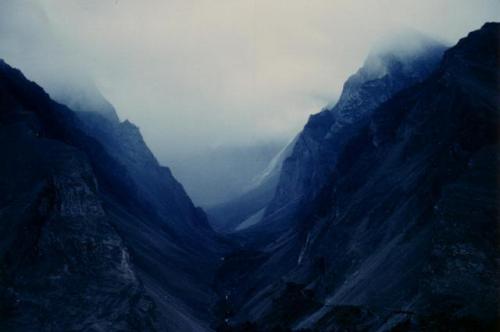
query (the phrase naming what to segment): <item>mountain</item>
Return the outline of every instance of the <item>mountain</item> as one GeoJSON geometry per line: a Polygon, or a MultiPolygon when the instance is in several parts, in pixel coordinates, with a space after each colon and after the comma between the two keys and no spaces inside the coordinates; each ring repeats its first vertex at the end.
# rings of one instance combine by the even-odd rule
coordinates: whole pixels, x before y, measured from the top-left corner
{"type": "MultiPolygon", "coordinates": [[[[277,141],[270,141],[251,144],[245,144],[223,145],[194,153],[190,152],[183,156],[165,158],[169,164],[176,177],[184,186],[189,195],[194,201],[205,209],[224,203],[242,194],[253,182],[254,178],[262,172],[271,160],[282,147],[284,143],[277,141]]],[[[212,224],[217,228],[217,222],[212,224]]]]}
{"type": "Polygon", "coordinates": [[[225,314],[221,315],[220,330],[239,331],[303,330],[308,331],[397,331],[494,330],[500,320],[498,316],[499,259],[498,232],[499,199],[498,184],[499,150],[499,63],[500,23],[488,23],[447,50],[437,68],[432,70],[435,60],[419,62],[412,80],[404,80],[405,66],[391,58],[389,63],[398,76],[384,75],[364,82],[364,69],[348,80],[341,98],[335,107],[312,117],[304,129],[291,157],[284,162],[277,194],[264,218],[250,234],[261,239],[228,255],[219,271],[218,291],[221,296],[220,306],[225,314]],[[341,140],[331,141],[333,135],[341,140]]]}
{"type": "Polygon", "coordinates": [[[100,112],[75,111],[53,101],[41,88],[4,62],[0,62],[0,149],[3,161],[0,167],[0,226],[2,230],[0,254],[0,327],[4,330],[36,331],[99,330],[113,331],[134,330],[149,331],[162,330],[207,331],[210,314],[207,310],[214,298],[210,287],[222,248],[202,211],[195,207],[181,186],[173,177],[169,169],[160,165],[145,144],[137,127],[127,121],[119,122],[112,107],[100,112]]]}
{"type": "Polygon", "coordinates": [[[128,121],[111,121],[95,112],[76,112],[82,131],[100,142],[109,156],[125,167],[124,174],[117,173],[119,169],[106,167],[102,172],[101,188],[103,199],[121,235],[127,243],[134,258],[137,269],[143,273],[142,280],[154,295],[157,304],[163,306],[163,310],[185,308],[185,312],[181,312],[180,316],[192,316],[200,324],[206,324],[211,314],[205,310],[211,303],[213,296],[210,287],[215,269],[219,261],[220,247],[217,237],[210,226],[204,212],[199,208],[195,207],[181,185],[172,175],[170,169],[159,165],[156,159],[145,144],[137,127],[128,121]]]}
{"type": "Polygon", "coordinates": [[[0,16],[0,53],[4,59],[12,65],[23,68],[23,72],[40,85],[50,94],[52,99],[67,106],[75,111],[86,112],[96,112],[112,120],[118,120],[117,115],[113,107],[102,95],[93,80],[89,75],[89,66],[87,62],[81,61],[77,52],[71,50],[60,34],[55,31],[47,14],[40,2],[35,0],[18,1],[14,0],[3,0],[0,16]],[[23,24],[19,22],[29,22],[29,24],[23,24]]]}
{"type": "Polygon", "coordinates": [[[288,222],[303,199],[308,199],[316,194],[316,190],[330,171],[335,163],[336,156],[346,140],[357,130],[356,126],[360,126],[375,108],[399,91],[427,77],[440,60],[445,47],[439,43],[425,36],[412,31],[407,31],[385,40],[372,51],[361,68],[346,81],[340,98],[335,106],[311,117],[301,133],[296,137],[274,158],[255,184],[240,195],[226,203],[215,206],[207,210],[208,215],[217,221],[217,230],[225,232],[246,231],[263,223],[266,231],[271,231],[266,220],[273,220],[273,232],[279,235],[288,228],[288,222]],[[401,45],[395,43],[403,38],[407,41],[401,45]]]}
{"type": "Polygon", "coordinates": [[[168,168],[160,165],[145,143],[138,127],[126,120],[121,123],[113,107],[89,80],[58,91],[58,102],[20,72],[0,60],[0,290],[0,330],[5,331],[354,331],[496,331],[499,324],[499,194],[498,190],[499,148],[500,24],[488,23],[443,53],[443,46],[420,37],[403,49],[387,47],[372,52],[361,69],[347,81],[338,103],[311,117],[301,133],[264,168],[273,153],[257,163],[265,170],[258,177],[245,176],[246,189],[217,210],[221,230],[232,233],[224,238],[214,232],[205,213],[194,204],[168,168]]]}
{"type": "Polygon", "coordinates": [[[409,50],[383,48],[370,54],[361,68],[345,82],[341,96],[336,104],[311,117],[300,134],[290,156],[284,161],[275,195],[266,210],[264,218],[267,223],[277,227],[279,232],[289,227],[288,221],[293,218],[296,209],[316,195],[336,164],[339,153],[348,140],[362,127],[375,109],[400,91],[426,78],[437,66],[445,49],[444,46],[430,39],[425,39],[419,35],[411,35],[418,41],[410,44],[409,50]]]}
{"type": "Polygon", "coordinates": [[[230,200],[207,208],[206,210],[212,225],[216,231],[223,233],[229,233],[243,230],[255,225],[261,221],[267,206],[274,196],[279,179],[281,168],[285,159],[289,157],[297,139],[295,138],[280,150],[274,156],[268,163],[266,167],[258,173],[254,175],[244,188],[244,192],[233,196],[230,200]]]}

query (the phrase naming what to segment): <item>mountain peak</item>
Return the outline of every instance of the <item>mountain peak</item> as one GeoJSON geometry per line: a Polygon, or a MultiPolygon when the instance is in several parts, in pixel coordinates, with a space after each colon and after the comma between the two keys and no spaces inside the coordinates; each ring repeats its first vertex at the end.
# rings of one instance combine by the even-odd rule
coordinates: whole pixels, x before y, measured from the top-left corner
{"type": "Polygon", "coordinates": [[[351,123],[371,110],[396,92],[427,77],[437,66],[440,61],[445,50],[445,46],[431,38],[416,32],[405,32],[389,38],[377,45],[368,56],[359,70],[348,79],[344,85],[342,93],[336,105],[330,109],[336,115],[336,127],[341,126],[345,123],[351,123]]]}
{"type": "Polygon", "coordinates": [[[404,28],[390,33],[374,41],[371,47],[368,57],[382,57],[388,55],[394,56],[401,59],[417,57],[424,52],[428,52],[429,49],[436,48],[444,48],[444,42],[441,42],[434,38],[417,30],[408,28],[404,28]]]}

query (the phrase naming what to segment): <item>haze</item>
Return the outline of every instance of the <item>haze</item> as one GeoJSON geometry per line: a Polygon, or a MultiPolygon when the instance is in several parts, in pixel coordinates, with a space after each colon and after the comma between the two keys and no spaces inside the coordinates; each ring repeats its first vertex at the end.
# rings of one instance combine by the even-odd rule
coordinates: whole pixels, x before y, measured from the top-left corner
{"type": "Polygon", "coordinates": [[[72,77],[89,77],[116,108],[121,119],[129,119],[140,127],[146,140],[163,163],[170,163],[180,156],[222,145],[242,145],[289,139],[300,130],[310,114],[335,101],[346,78],[358,68],[374,43],[381,38],[401,29],[415,29],[451,45],[471,30],[478,28],[486,21],[500,20],[500,2],[496,0],[352,1],[262,1],[114,0],[0,0],[0,57],[20,68],[53,94],[61,86],[71,83],[72,77]]]}

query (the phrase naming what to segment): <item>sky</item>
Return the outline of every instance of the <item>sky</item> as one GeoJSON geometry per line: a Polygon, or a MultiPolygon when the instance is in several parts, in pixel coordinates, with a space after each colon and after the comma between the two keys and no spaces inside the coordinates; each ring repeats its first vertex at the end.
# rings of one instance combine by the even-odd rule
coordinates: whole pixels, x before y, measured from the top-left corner
{"type": "Polygon", "coordinates": [[[223,145],[240,145],[290,139],[303,127],[309,115],[334,102],[340,94],[343,82],[360,67],[371,48],[386,37],[402,29],[414,29],[450,45],[485,22],[500,20],[500,0],[377,0],[274,0],[0,0],[0,57],[19,68],[50,91],[60,84],[71,84],[71,77],[89,76],[118,111],[121,120],[128,119],[139,126],[147,142],[159,158],[165,163],[180,156],[223,145]],[[56,74],[54,68],[59,68],[66,76],[56,74]]]}

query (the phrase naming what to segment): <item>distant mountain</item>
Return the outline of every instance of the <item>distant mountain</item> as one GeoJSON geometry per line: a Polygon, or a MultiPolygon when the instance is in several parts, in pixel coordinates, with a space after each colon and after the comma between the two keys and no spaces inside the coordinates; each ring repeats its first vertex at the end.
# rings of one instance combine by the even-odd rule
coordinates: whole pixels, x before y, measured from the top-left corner
{"type": "Polygon", "coordinates": [[[19,71],[0,61],[0,151],[3,161],[0,167],[0,244],[0,330],[40,331],[99,330],[112,331],[135,330],[176,330],[195,331],[207,329],[211,314],[205,310],[213,301],[210,284],[219,259],[221,247],[203,212],[194,206],[179,183],[173,178],[168,168],[160,166],[145,144],[137,127],[127,121],[120,123],[110,104],[104,112],[76,112],[54,101],[37,85],[29,81],[19,71]]]}
{"type": "Polygon", "coordinates": [[[255,177],[262,173],[270,161],[283,147],[284,143],[278,141],[262,142],[262,143],[222,146],[212,148],[199,152],[173,158],[169,162],[176,177],[182,182],[190,196],[196,203],[205,208],[223,204],[242,194],[252,185],[255,177]]]}
{"type": "MultiPolygon", "coordinates": [[[[261,221],[267,206],[273,197],[278,183],[283,161],[290,156],[296,141],[295,138],[275,154],[274,156],[260,172],[253,174],[253,176],[243,188],[244,190],[235,195],[229,200],[219,204],[206,208],[206,210],[212,225],[216,231],[224,233],[229,233],[246,229],[255,225],[261,221]]],[[[239,168],[234,168],[237,172],[239,175],[239,168]]]]}
{"type": "Polygon", "coordinates": [[[366,71],[366,66],[348,80],[338,105],[310,118],[291,155],[284,163],[276,196],[259,225],[241,235],[244,247],[227,256],[219,272],[218,292],[221,296],[220,307],[225,308],[219,327],[227,331],[270,331],[279,330],[334,331],[350,330],[381,331],[462,330],[466,331],[493,330],[500,320],[498,316],[499,258],[498,234],[499,196],[498,188],[499,150],[499,65],[500,24],[490,23],[472,33],[446,52],[442,61],[436,66],[442,47],[434,47],[405,63],[398,58],[384,55],[377,60],[384,70],[366,71]],[[260,240],[243,241],[249,237],[260,240]]]}

